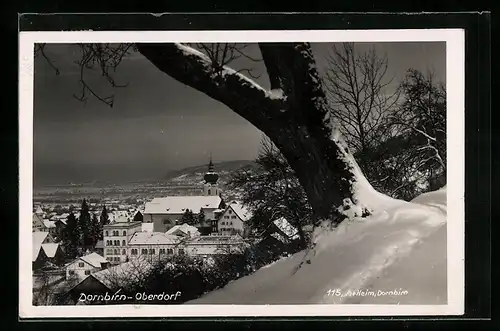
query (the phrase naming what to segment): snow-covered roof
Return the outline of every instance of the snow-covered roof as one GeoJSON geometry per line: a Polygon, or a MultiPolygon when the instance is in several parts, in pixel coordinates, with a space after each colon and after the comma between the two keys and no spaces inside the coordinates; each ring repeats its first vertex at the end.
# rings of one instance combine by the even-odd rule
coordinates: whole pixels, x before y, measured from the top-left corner
{"type": "Polygon", "coordinates": [[[47,244],[42,244],[41,246],[48,258],[52,258],[56,256],[55,255],[59,246],[59,244],[57,243],[45,243],[47,244]]]}
{"type": "Polygon", "coordinates": [[[183,214],[188,209],[194,213],[198,213],[200,209],[214,209],[218,208],[222,200],[219,196],[169,196],[171,197],[156,198],[146,204],[144,214],[183,214]]]}
{"type": "Polygon", "coordinates": [[[236,214],[243,222],[248,221],[252,216],[252,215],[251,211],[240,203],[235,201],[234,201],[229,204],[228,208],[231,208],[236,214]]]}
{"type": "Polygon", "coordinates": [[[168,234],[161,232],[136,232],[129,241],[129,245],[148,245],[152,244],[159,245],[166,245],[179,243],[181,239],[177,236],[168,234]]]}
{"type": "Polygon", "coordinates": [[[42,217],[41,217],[35,213],[33,213],[32,218],[32,219],[34,222],[38,221],[42,223],[43,225],[43,221],[42,217]]]}
{"type": "Polygon", "coordinates": [[[36,214],[40,215],[45,213],[44,212],[41,207],[42,206],[37,206],[35,213],[36,214]]]}
{"type": "Polygon", "coordinates": [[[153,266],[145,259],[141,258],[137,258],[137,259],[102,270],[91,275],[104,285],[111,289],[116,287],[117,288],[125,286],[132,281],[136,281],[145,277],[146,277],[153,266]]]}
{"type": "Polygon", "coordinates": [[[56,227],[55,222],[47,219],[45,219],[44,218],[43,223],[46,228],[54,228],[56,227]]]}
{"type": "Polygon", "coordinates": [[[109,224],[104,225],[104,228],[130,228],[138,226],[141,226],[142,222],[138,221],[132,222],[132,221],[130,222],[117,222],[109,224]]]}
{"type": "Polygon", "coordinates": [[[289,223],[286,219],[282,217],[282,218],[275,220],[274,223],[283,233],[287,235],[289,239],[299,239],[298,230],[289,223]]]}
{"type": "Polygon", "coordinates": [[[78,258],[89,264],[97,268],[101,267],[101,263],[106,263],[108,262],[105,258],[95,252],[78,258]]]}
{"type": "Polygon", "coordinates": [[[244,242],[242,237],[238,235],[225,236],[221,235],[214,235],[212,236],[201,236],[194,238],[186,243],[186,245],[195,244],[224,244],[222,243],[231,244],[229,243],[237,244],[242,243],[244,242]]]}
{"type": "Polygon", "coordinates": [[[43,241],[46,239],[49,234],[48,232],[37,231],[32,233],[32,238],[33,242],[32,249],[32,261],[35,261],[37,258],[39,253],[42,246],[43,241]]]}
{"type": "Polygon", "coordinates": [[[187,235],[189,234],[192,238],[193,237],[200,235],[200,234],[197,228],[187,224],[185,223],[181,225],[176,225],[169,229],[165,234],[172,235],[177,231],[181,231],[187,235]]]}

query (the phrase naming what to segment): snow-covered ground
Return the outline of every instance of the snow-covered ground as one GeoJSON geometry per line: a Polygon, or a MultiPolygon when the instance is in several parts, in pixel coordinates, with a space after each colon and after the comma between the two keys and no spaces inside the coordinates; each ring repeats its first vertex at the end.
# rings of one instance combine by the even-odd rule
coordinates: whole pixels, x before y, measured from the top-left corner
{"type": "Polygon", "coordinates": [[[253,274],[232,282],[223,288],[207,294],[186,304],[312,304],[317,303],[330,304],[334,303],[381,304],[447,304],[447,274],[446,187],[420,196],[411,202],[406,202],[389,198],[370,190],[369,186],[361,185],[360,195],[364,195],[365,200],[371,196],[377,202],[372,205],[378,207],[371,216],[363,220],[355,217],[332,230],[326,227],[316,230],[316,248],[314,253],[309,252],[307,257],[311,263],[302,263],[301,268],[296,267],[305,260],[306,252],[301,252],[260,269],[253,274]],[[388,295],[389,291],[396,291],[394,295],[388,295]]]}

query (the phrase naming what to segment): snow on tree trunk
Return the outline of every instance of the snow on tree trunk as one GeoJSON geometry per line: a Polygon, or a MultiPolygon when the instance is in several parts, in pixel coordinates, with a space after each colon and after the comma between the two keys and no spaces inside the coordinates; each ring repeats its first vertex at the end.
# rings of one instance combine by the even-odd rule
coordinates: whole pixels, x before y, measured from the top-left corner
{"type": "Polygon", "coordinates": [[[213,61],[203,54],[187,46],[179,44],[137,44],[138,50],[159,69],[178,81],[196,89],[221,102],[246,119],[269,137],[280,150],[296,173],[313,209],[315,221],[326,220],[338,225],[347,216],[360,216],[368,213],[364,206],[369,204],[373,195],[378,196],[362,173],[331,122],[325,95],[323,89],[309,44],[305,43],[294,44],[290,43],[265,43],[259,45],[271,84],[271,90],[267,91],[254,81],[227,67],[214,67],[213,61]]]}

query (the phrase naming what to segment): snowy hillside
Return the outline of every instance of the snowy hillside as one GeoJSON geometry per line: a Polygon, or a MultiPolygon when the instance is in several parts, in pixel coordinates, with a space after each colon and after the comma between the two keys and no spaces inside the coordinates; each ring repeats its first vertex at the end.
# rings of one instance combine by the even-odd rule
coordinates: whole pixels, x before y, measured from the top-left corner
{"type": "MultiPolygon", "coordinates": [[[[378,209],[369,217],[363,220],[354,217],[351,221],[342,223],[337,229],[322,228],[316,231],[316,246],[315,253],[309,253],[310,263],[304,263],[297,269],[298,265],[305,260],[305,252],[301,252],[259,270],[253,274],[232,282],[222,289],[208,294],[187,304],[308,304],[315,303],[332,304],[347,303],[380,304],[447,304],[446,197],[446,186],[440,190],[421,195],[411,202],[405,202],[380,196],[377,201],[378,209]],[[395,291],[396,295],[388,295],[388,291],[395,291]]],[[[360,194],[374,194],[377,192],[366,192],[366,185],[360,194]]]]}

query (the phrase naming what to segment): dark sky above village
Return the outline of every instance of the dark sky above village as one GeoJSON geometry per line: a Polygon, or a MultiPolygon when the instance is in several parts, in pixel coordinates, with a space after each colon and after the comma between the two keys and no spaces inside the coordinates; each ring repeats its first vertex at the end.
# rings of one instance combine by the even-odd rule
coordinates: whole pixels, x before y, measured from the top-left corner
{"type": "MultiPolygon", "coordinates": [[[[129,181],[163,177],[169,170],[206,163],[211,152],[215,161],[254,159],[258,150],[261,133],[244,119],[220,103],[189,87],[185,86],[159,71],[137,52],[123,61],[115,75],[117,82],[129,84],[126,88],[114,90],[115,106],[111,108],[92,98],[85,104],[76,100],[72,95],[79,93],[79,67],[73,62],[79,58],[80,52],[76,45],[47,45],[46,53],[62,73],[58,76],[42,57],[35,58],[34,150],[34,183],[53,183],[99,180],[129,181]]],[[[358,52],[374,47],[380,55],[386,54],[389,61],[388,75],[395,75],[395,85],[409,67],[424,71],[431,69],[441,81],[445,82],[445,43],[364,43],[356,45],[358,52]]],[[[243,58],[231,64],[236,69],[253,67],[255,74],[262,74],[257,81],[265,87],[269,87],[262,63],[255,63],[243,58]]],[[[99,93],[107,96],[111,92],[108,83],[96,73],[86,72],[86,81],[99,93]]],[[[312,44],[320,72],[325,71],[325,59],[331,44],[312,44]]],[[[252,46],[247,49],[249,55],[259,57],[258,47],[252,46]]]]}

